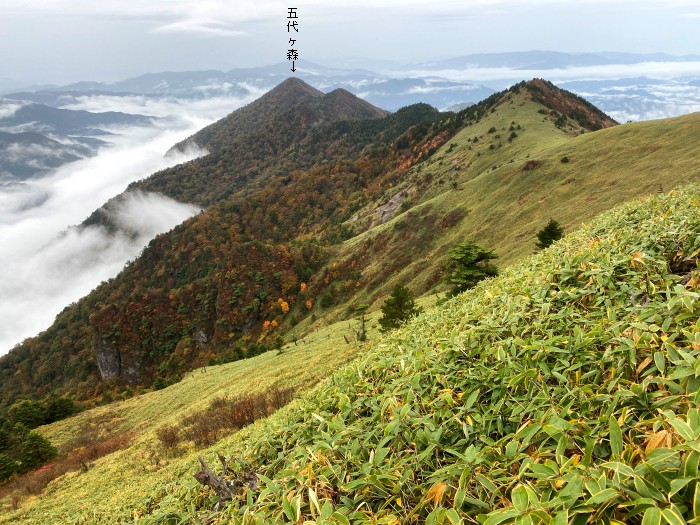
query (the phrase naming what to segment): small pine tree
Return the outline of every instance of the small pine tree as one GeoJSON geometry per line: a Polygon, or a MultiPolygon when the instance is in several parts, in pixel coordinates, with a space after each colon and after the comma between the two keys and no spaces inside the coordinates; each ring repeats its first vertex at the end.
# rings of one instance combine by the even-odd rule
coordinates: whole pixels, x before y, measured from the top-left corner
{"type": "Polygon", "coordinates": [[[447,282],[453,286],[451,293],[452,297],[473,287],[480,281],[486,278],[498,275],[498,271],[497,267],[488,261],[498,258],[497,255],[491,250],[485,248],[473,242],[466,242],[458,245],[449,252],[450,259],[447,266],[447,282]]]}
{"type": "Polygon", "coordinates": [[[548,247],[557,240],[561,239],[564,235],[564,230],[556,220],[550,219],[549,223],[541,230],[537,234],[538,243],[536,243],[536,247],[541,250],[548,247]]]}
{"type": "Polygon", "coordinates": [[[370,304],[363,303],[355,306],[355,311],[357,315],[356,319],[357,323],[356,340],[360,342],[363,342],[367,340],[367,327],[366,329],[367,319],[366,314],[370,304]]]}
{"type": "Polygon", "coordinates": [[[386,299],[384,304],[381,308],[384,317],[379,319],[379,323],[383,332],[385,332],[398,327],[403,323],[412,317],[420,313],[421,308],[416,305],[413,294],[410,289],[400,284],[395,286],[389,298],[386,299]]]}

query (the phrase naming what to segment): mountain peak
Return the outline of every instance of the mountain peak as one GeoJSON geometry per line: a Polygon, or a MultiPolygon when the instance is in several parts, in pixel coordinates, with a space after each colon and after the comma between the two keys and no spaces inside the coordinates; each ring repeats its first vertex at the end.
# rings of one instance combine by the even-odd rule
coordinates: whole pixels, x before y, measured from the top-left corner
{"type": "Polygon", "coordinates": [[[288,104],[297,102],[301,99],[311,99],[325,96],[322,92],[316,89],[297,77],[290,77],[279,84],[258,100],[262,102],[268,102],[288,104]]]}
{"type": "Polygon", "coordinates": [[[560,113],[576,121],[583,127],[589,130],[596,130],[614,126],[618,123],[589,102],[577,95],[561,88],[546,80],[539,78],[534,79],[518,84],[515,88],[520,87],[525,89],[534,101],[552,110],[560,113]]]}

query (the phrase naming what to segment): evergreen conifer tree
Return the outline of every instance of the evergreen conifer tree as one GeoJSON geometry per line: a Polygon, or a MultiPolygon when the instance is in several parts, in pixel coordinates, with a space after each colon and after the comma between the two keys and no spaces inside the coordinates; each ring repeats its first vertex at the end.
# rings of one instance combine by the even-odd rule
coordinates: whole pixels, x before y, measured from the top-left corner
{"type": "Polygon", "coordinates": [[[421,309],[416,305],[413,294],[410,289],[400,284],[395,286],[389,298],[386,299],[384,304],[381,309],[384,316],[378,320],[383,332],[396,328],[410,318],[420,313],[421,309]]]}
{"type": "Polygon", "coordinates": [[[473,242],[466,242],[458,245],[449,252],[450,259],[447,266],[447,282],[453,286],[451,293],[452,296],[456,295],[473,287],[480,281],[486,278],[498,275],[498,271],[497,267],[488,261],[498,258],[497,255],[491,250],[485,248],[473,242]]]}
{"type": "Polygon", "coordinates": [[[538,243],[536,243],[536,247],[541,250],[547,248],[554,242],[564,236],[564,230],[556,220],[550,219],[549,223],[541,230],[537,234],[538,243]]]}

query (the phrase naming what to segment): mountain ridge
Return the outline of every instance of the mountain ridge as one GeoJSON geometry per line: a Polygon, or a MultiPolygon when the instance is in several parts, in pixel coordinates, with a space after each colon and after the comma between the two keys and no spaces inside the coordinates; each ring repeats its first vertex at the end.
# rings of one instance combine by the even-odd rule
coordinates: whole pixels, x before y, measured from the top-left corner
{"type": "MultiPolygon", "coordinates": [[[[119,393],[129,382],[148,386],[155,378],[176,379],[193,366],[253,355],[280,337],[303,335],[325,319],[351,317],[351,305],[362,300],[376,304],[392,281],[406,278],[419,293],[439,289],[441,266],[449,244],[468,234],[486,242],[501,242],[514,256],[527,249],[527,236],[541,213],[537,199],[556,198],[548,207],[570,216],[567,226],[640,192],[649,191],[648,169],[616,173],[591,166],[591,182],[577,172],[591,148],[603,145],[600,133],[619,141],[632,134],[639,148],[665,125],[616,127],[593,133],[574,118],[549,110],[533,100],[524,83],[456,114],[441,114],[426,105],[416,105],[383,117],[318,125],[290,153],[290,159],[304,158],[309,167],[289,171],[271,162],[272,170],[262,179],[252,178],[194,218],[154,240],[121,274],[60,314],[53,327],[0,359],[0,403],[9,404],[20,395],[44,395],[53,380],[61,392],[80,393],[88,401],[119,393]],[[114,356],[127,368],[139,371],[135,376],[100,378],[95,355],[114,356]],[[488,224],[503,224],[499,214],[510,219],[516,233],[498,241],[488,224]],[[576,205],[567,202],[565,188],[578,188],[576,205]],[[623,192],[613,186],[623,180],[638,181],[623,192]],[[377,222],[376,217],[390,200],[392,212],[377,222]],[[599,184],[602,176],[609,178],[596,194],[585,184],[599,184]],[[509,207],[495,197],[507,193],[509,207]],[[572,161],[564,165],[559,159],[566,155],[572,161]],[[412,253],[406,246],[425,247],[412,253]],[[580,201],[595,197],[583,207],[580,201]]],[[[217,163],[212,155],[174,170],[181,182],[217,163]]],[[[695,174],[663,171],[665,183],[685,180],[695,174]]],[[[673,132],[670,136],[692,158],[693,146],[673,132]]],[[[677,128],[687,134],[698,123],[696,118],[685,118],[677,128]]],[[[645,167],[657,160],[647,155],[645,167]]]]}

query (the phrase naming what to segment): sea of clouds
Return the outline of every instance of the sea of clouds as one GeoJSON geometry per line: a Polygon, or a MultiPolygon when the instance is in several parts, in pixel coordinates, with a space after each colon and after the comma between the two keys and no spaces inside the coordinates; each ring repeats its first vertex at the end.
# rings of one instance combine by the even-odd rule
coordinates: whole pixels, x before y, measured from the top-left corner
{"type": "Polygon", "coordinates": [[[60,311],[88,293],[103,281],[115,276],[128,260],[134,259],[153,237],[174,227],[199,211],[195,205],[177,202],[160,194],[133,192],[113,212],[113,220],[137,236],[124,233],[110,234],[101,227],[75,228],[108,200],[124,191],[129,184],[162,169],[191,159],[206,152],[191,151],[184,154],[163,156],[169,148],[198,130],[257,97],[260,93],[253,93],[245,99],[227,97],[194,101],[140,97],[86,97],[75,104],[75,109],[88,109],[92,111],[120,111],[166,117],[152,126],[112,129],[111,147],[101,150],[97,156],[64,165],[47,176],[20,184],[0,187],[0,327],[0,355],[24,339],[36,335],[49,326],[60,311]]]}

